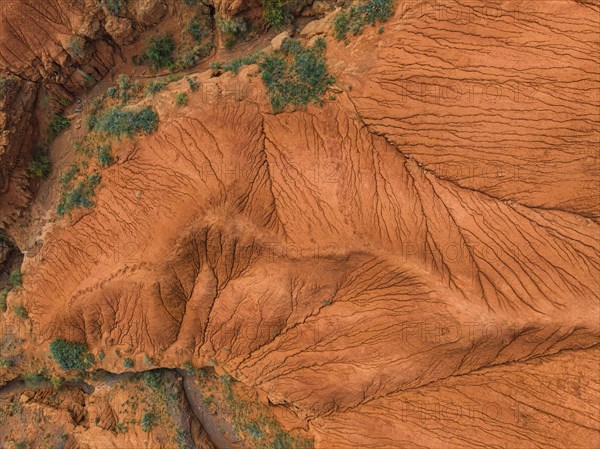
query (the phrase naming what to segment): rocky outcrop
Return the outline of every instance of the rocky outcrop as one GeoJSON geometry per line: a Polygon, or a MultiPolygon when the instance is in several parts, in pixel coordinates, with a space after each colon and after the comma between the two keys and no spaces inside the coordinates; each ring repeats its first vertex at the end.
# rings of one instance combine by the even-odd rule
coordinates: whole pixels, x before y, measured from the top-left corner
{"type": "Polygon", "coordinates": [[[8,76],[3,78],[3,83],[0,94],[0,221],[0,228],[7,228],[22,215],[32,197],[31,182],[27,175],[26,169],[36,144],[35,137],[35,121],[33,110],[38,88],[35,83],[14,77],[8,76]]]}
{"type": "MultiPolygon", "coordinates": [[[[34,114],[35,101],[42,86],[48,92],[51,110],[58,111],[63,108],[64,102],[72,102],[78,94],[82,93],[104,77],[112,67],[119,49],[118,44],[132,43],[144,29],[159,22],[166,12],[165,4],[159,0],[144,0],[114,3],[124,5],[117,15],[112,14],[104,3],[93,0],[52,0],[41,2],[31,0],[12,0],[4,2],[0,18],[0,74],[5,83],[0,101],[0,123],[2,131],[0,146],[0,227],[11,229],[28,205],[36,186],[26,177],[26,168],[37,145],[46,141],[45,130],[38,130],[34,114]]],[[[9,229],[18,240],[17,230],[9,229]]]]}

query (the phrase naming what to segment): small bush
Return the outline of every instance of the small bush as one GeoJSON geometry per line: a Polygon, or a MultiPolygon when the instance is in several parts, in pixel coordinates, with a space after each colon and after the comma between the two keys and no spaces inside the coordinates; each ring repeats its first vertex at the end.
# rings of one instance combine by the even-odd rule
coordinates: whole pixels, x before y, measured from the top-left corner
{"type": "Polygon", "coordinates": [[[186,105],[188,101],[188,97],[186,93],[178,93],[175,98],[175,104],[178,106],[182,106],[186,105]]]}
{"type": "Polygon", "coordinates": [[[162,378],[159,370],[152,370],[150,371],[145,371],[142,376],[145,383],[150,389],[156,390],[161,387],[162,383],[162,378]]]}
{"type": "Polygon", "coordinates": [[[173,53],[175,49],[175,44],[173,38],[169,33],[153,38],[149,41],[148,46],[144,54],[145,59],[156,69],[165,68],[173,67],[173,53]]]}
{"type": "Polygon", "coordinates": [[[124,5],[125,0],[102,0],[103,5],[104,5],[111,14],[116,16],[120,13],[124,5]]]}
{"type": "Polygon", "coordinates": [[[245,429],[245,430],[249,437],[253,440],[258,440],[263,438],[264,436],[264,432],[259,423],[255,421],[252,421],[245,429]]]}
{"type": "Polygon", "coordinates": [[[152,412],[146,412],[143,416],[141,422],[141,427],[142,431],[146,432],[150,432],[154,426],[156,422],[156,415],[152,412]]]}
{"type": "Polygon", "coordinates": [[[334,79],[328,72],[324,57],[325,42],[321,37],[309,48],[303,48],[298,40],[288,38],[283,42],[280,54],[266,55],[259,65],[262,71],[261,77],[267,88],[272,107],[275,112],[280,112],[289,104],[296,106],[306,107],[309,103],[322,104],[322,98],[328,86],[334,83],[334,79]]]}
{"type": "Polygon", "coordinates": [[[200,84],[195,77],[188,77],[186,79],[189,85],[191,91],[197,91],[199,87],[200,84]]]}
{"type": "MultiPolygon", "coordinates": [[[[385,22],[393,15],[394,9],[394,0],[364,0],[354,4],[346,11],[342,11],[335,17],[333,26],[335,36],[338,40],[347,39],[347,34],[350,33],[354,35],[360,34],[366,25],[374,25],[378,22],[385,22]]],[[[382,30],[380,27],[380,34],[382,30]]]]}
{"type": "Polygon", "coordinates": [[[154,359],[146,354],[144,354],[144,363],[149,366],[151,366],[155,364],[155,363],[154,359]]]}
{"type": "Polygon", "coordinates": [[[29,442],[28,440],[23,439],[15,443],[15,449],[27,449],[30,447],[29,442]]]}
{"type": "Polygon", "coordinates": [[[205,29],[200,22],[199,17],[194,17],[190,22],[187,27],[187,31],[196,43],[200,43],[208,34],[205,29]]]}
{"type": "Polygon", "coordinates": [[[9,275],[9,283],[12,288],[16,287],[20,287],[22,284],[22,276],[21,272],[19,268],[15,268],[13,269],[12,269],[9,275]]]}
{"type": "Polygon", "coordinates": [[[196,5],[198,0],[185,0],[185,2],[188,6],[192,7],[196,5]]]}
{"type": "Polygon", "coordinates": [[[230,71],[234,73],[234,74],[238,74],[239,70],[243,67],[249,65],[258,63],[262,56],[262,54],[260,51],[254,53],[250,55],[235,59],[226,64],[218,62],[212,64],[210,68],[216,69],[220,69],[224,71],[230,71]]]}
{"type": "Polygon", "coordinates": [[[71,213],[72,209],[79,208],[93,207],[94,203],[92,199],[94,195],[95,188],[99,185],[101,179],[99,174],[95,173],[80,181],[71,189],[62,193],[57,209],[57,214],[61,216],[71,213]]]}
{"type": "Polygon", "coordinates": [[[134,361],[130,358],[127,358],[123,359],[123,364],[125,368],[129,368],[129,369],[133,368],[134,364],[134,361]]]}
{"type": "Polygon", "coordinates": [[[39,150],[34,153],[32,162],[28,165],[27,171],[28,175],[35,178],[42,179],[46,178],[49,174],[51,170],[52,166],[47,150],[39,150]]]}
{"type": "Polygon", "coordinates": [[[132,110],[124,110],[116,107],[111,109],[98,118],[93,130],[100,132],[105,132],[110,135],[117,136],[126,135],[130,137],[139,132],[151,133],[156,130],[158,123],[158,114],[153,111],[151,107],[147,106],[145,108],[136,111],[132,110]]]}
{"type": "Polygon", "coordinates": [[[123,74],[120,74],[117,78],[117,85],[120,91],[125,91],[131,88],[132,84],[130,79],[127,75],[123,74]]]}
{"type": "Polygon", "coordinates": [[[183,365],[183,369],[185,370],[188,375],[194,375],[196,372],[196,370],[190,360],[187,360],[183,365]]]}
{"type": "Polygon", "coordinates": [[[83,57],[84,53],[84,49],[85,41],[82,37],[76,36],[70,40],[68,44],[67,51],[71,57],[79,59],[83,57]]]}
{"type": "Polygon", "coordinates": [[[24,306],[20,305],[16,306],[15,305],[14,312],[15,314],[19,319],[24,320],[28,318],[28,315],[27,311],[24,306]]]}
{"type": "Polygon", "coordinates": [[[100,349],[97,354],[97,356],[98,360],[103,361],[105,358],[105,353],[103,349],[100,349]]]}
{"type": "Polygon", "coordinates": [[[106,93],[107,95],[108,96],[112,98],[116,98],[117,95],[117,91],[116,87],[112,86],[108,88],[106,93]]]}
{"type": "Polygon", "coordinates": [[[73,342],[62,339],[55,339],[50,345],[51,355],[63,370],[86,370],[93,362],[93,356],[88,351],[87,344],[73,342]]]}
{"type": "Polygon", "coordinates": [[[9,88],[14,82],[14,77],[0,76],[0,101],[4,100],[4,99],[9,88]]]}
{"type": "Polygon", "coordinates": [[[64,115],[60,114],[55,114],[49,125],[48,129],[48,133],[52,139],[62,132],[62,131],[70,126],[70,121],[64,115]]]}
{"type": "Polygon", "coordinates": [[[166,87],[166,83],[164,81],[160,80],[154,80],[150,82],[149,82],[146,87],[147,95],[153,96],[155,95],[166,87]]]}
{"type": "Polygon", "coordinates": [[[6,289],[1,290],[0,293],[0,312],[2,313],[6,312],[7,308],[7,297],[10,290],[5,288],[6,289]]]}
{"type": "Polygon", "coordinates": [[[79,141],[75,141],[73,145],[76,152],[78,153],[89,157],[92,153],[92,149],[88,146],[79,141]]]}
{"type": "Polygon", "coordinates": [[[78,164],[74,163],[69,166],[69,167],[63,174],[60,181],[63,186],[67,186],[71,184],[74,179],[76,178],[79,173],[80,168],[79,168],[78,164]]]}
{"type": "MultiPolygon", "coordinates": [[[[99,111],[104,107],[104,95],[91,101],[90,106],[91,104],[91,109],[89,114],[86,118],[86,123],[88,131],[92,131],[97,121],[99,111]]],[[[115,90],[115,96],[116,94],[116,88],[115,90]]]]}
{"type": "Polygon", "coordinates": [[[114,163],[114,159],[111,153],[111,146],[107,144],[108,145],[103,145],[99,147],[98,148],[98,161],[101,167],[106,167],[111,165],[114,163]]]}
{"type": "Polygon", "coordinates": [[[4,358],[0,359],[0,368],[9,368],[13,366],[14,366],[14,359],[10,358],[4,358]]]}
{"type": "Polygon", "coordinates": [[[49,382],[49,378],[45,369],[38,370],[40,371],[25,372],[21,377],[27,387],[30,388],[35,389],[39,387],[43,384],[49,382]]]}
{"type": "Polygon", "coordinates": [[[214,47],[214,44],[211,40],[202,44],[194,47],[188,51],[182,54],[178,59],[176,64],[176,68],[180,70],[184,70],[189,69],[193,67],[202,59],[208,56],[212,51],[214,47]]]}
{"type": "Polygon", "coordinates": [[[271,28],[280,29],[284,24],[288,22],[290,18],[290,14],[287,9],[287,5],[284,4],[283,0],[263,0],[263,17],[267,23],[271,28]]]}
{"type": "Polygon", "coordinates": [[[221,31],[226,34],[225,43],[225,47],[230,50],[239,41],[246,38],[249,31],[249,26],[245,19],[241,17],[231,18],[224,18],[218,17],[217,24],[221,31]]]}

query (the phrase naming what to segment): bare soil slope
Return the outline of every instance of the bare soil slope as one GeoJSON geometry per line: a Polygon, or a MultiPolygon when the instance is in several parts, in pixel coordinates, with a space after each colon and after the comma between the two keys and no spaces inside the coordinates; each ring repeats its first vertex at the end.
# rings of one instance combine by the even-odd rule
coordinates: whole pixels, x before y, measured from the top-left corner
{"type": "MultiPolygon", "coordinates": [[[[121,144],[118,163],[106,170],[92,210],[55,223],[38,254],[24,260],[24,286],[18,297],[26,304],[38,343],[61,337],[86,342],[93,351],[132,348],[137,367],[146,353],[163,366],[179,367],[189,359],[197,366],[216,366],[268,396],[269,402],[291,411],[315,438],[317,448],[597,447],[600,443],[599,255],[597,128],[599,72],[593,56],[597,51],[598,9],[591,4],[541,1],[525,17],[513,16],[509,5],[500,3],[501,17],[477,16],[465,21],[444,20],[400,7],[381,35],[374,27],[345,45],[328,38],[327,62],[337,78],[336,97],[305,111],[272,114],[254,65],[244,68],[238,76],[200,74],[201,88],[183,108],[173,108],[173,86],[153,99],[162,121],[156,134],[121,144]],[[455,101],[425,97],[416,89],[450,89],[468,96],[455,101]],[[492,102],[484,86],[492,85],[502,88],[497,102],[492,102]],[[507,87],[528,85],[527,102],[507,87]]],[[[122,370],[121,360],[110,356],[96,365],[111,371],[122,370]]]]}

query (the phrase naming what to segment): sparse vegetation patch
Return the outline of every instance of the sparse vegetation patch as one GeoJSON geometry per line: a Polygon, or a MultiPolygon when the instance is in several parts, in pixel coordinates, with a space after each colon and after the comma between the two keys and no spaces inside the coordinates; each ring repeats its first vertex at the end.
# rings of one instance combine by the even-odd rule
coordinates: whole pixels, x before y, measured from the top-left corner
{"type": "MultiPolygon", "coordinates": [[[[57,209],[57,214],[61,216],[68,214],[70,215],[71,211],[76,208],[85,208],[94,206],[93,197],[95,192],[95,188],[99,185],[101,177],[98,173],[94,173],[79,181],[73,186],[71,181],[65,185],[69,188],[62,192],[57,209]]],[[[65,177],[63,174],[63,180],[65,177]]]]}
{"type": "Polygon", "coordinates": [[[243,17],[225,18],[218,17],[217,24],[219,28],[225,35],[225,48],[230,49],[238,42],[247,38],[250,30],[249,24],[243,17]]]}
{"type": "Polygon", "coordinates": [[[49,125],[48,129],[48,133],[51,139],[59,135],[62,131],[70,126],[70,121],[64,115],[60,114],[55,114],[52,119],[49,125]]]}
{"type": "Polygon", "coordinates": [[[151,133],[155,131],[158,125],[158,115],[151,107],[147,106],[139,110],[127,110],[116,107],[114,107],[98,118],[94,126],[94,130],[98,132],[105,132],[109,135],[114,136],[118,136],[125,135],[130,137],[137,133],[143,132],[146,133],[151,133]]]}
{"type": "Polygon", "coordinates": [[[347,40],[347,34],[357,35],[361,34],[364,27],[368,25],[374,26],[378,22],[385,22],[394,14],[394,0],[364,0],[353,4],[350,8],[339,13],[334,20],[334,29],[335,35],[338,40],[347,40]]]}
{"type": "Polygon", "coordinates": [[[154,37],[149,41],[148,46],[143,56],[143,60],[147,61],[154,69],[171,68],[174,62],[173,57],[173,53],[175,49],[175,43],[172,36],[169,34],[164,34],[159,36],[154,37]]]}
{"type": "Polygon", "coordinates": [[[102,0],[102,4],[106,7],[110,14],[115,15],[119,15],[126,1],[127,0],[102,0]]]}
{"type": "Polygon", "coordinates": [[[93,362],[93,356],[88,351],[87,345],[62,339],[56,339],[50,345],[51,355],[63,370],[86,370],[93,362]]]}
{"type": "Polygon", "coordinates": [[[321,37],[309,48],[302,47],[299,40],[288,38],[283,43],[280,51],[270,55],[266,55],[260,63],[261,75],[263,81],[267,87],[272,108],[276,112],[283,111],[287,105],[306,107],[309,103],[322,104],[325,91],[334,81],[333,76],[329,74],[324,57],[325,41],[321,37]]]}
{"type": "Polygon", "coordinates": [[[289,22],[292,17],[288,8],[287,1],[281,0],[263,0],[263,17],[270,28],[280,29],[284,25],[289,22]]]}

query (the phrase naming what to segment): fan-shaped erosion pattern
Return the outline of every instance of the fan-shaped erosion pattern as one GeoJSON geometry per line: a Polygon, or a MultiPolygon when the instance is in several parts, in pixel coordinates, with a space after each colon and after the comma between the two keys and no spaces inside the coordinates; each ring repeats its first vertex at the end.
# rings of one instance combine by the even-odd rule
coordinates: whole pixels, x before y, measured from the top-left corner
{"type": "Polygon", "coordinates": [[[236,76],[202,77],[212,88],[191,94],[187,107],[175,110],[158,103],[161,124],[157,132],[127,144],[127,153],[104,173],[95,208],[67,225],[59,222],[47,235],[41,251],[24,261],[25,283],[23,293],[39,341],[62,337],[85,342],[92,348],[134,347],[134,359],[148,354],[162,366],[180,366],[189,359],[197,366],[217,365],[241,381],[265,393],[270,403],[288,408],[305,424],[319,448],[597,447],[600,443],[599,316],[598,136],[598,7],[586,2],[554,1],[533,3],[499,2],[496,17],[476,4],[448,3],[474,11],[467,21],[432,15],[425,1],[399,5],[382,35],[373,27],[345,45],[328,38],[327,61],[337,79],[337,99],[301,111],[272,114],[251,65],[236,76]],[[456,101],[427,95],[437,87],[467,96],[456,101]],[[527,101],[512,97],[514,85],[527,86],[527,101]],[[486,86],[495,85],[502,88],[494,103],[486,86]]]}

